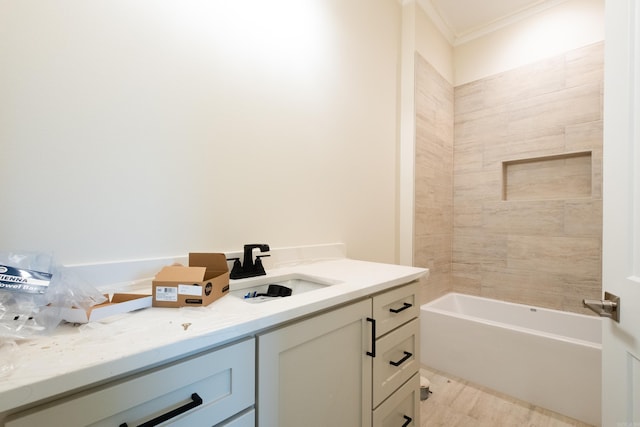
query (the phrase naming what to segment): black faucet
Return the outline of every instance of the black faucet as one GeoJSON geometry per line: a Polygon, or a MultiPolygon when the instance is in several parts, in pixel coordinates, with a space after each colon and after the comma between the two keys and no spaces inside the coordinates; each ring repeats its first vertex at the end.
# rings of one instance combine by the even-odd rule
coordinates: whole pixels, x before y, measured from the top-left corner
{"type": "Polygon", "coordinates": [[[243,262],[241,265],[239,258],[234,258],[228,259],[229,261],[233,260],[234,262],[232,270],[230,274],[230,279],[239,279],[263,275],[267,275],[262,264],[261,258],[269,255],[257,255],[254,263],[253,258],[253,250],[258,249],[262,252],[268,252],[270,249],[268,244],[246,244],[244,247],[244,257],[243,262]]]}

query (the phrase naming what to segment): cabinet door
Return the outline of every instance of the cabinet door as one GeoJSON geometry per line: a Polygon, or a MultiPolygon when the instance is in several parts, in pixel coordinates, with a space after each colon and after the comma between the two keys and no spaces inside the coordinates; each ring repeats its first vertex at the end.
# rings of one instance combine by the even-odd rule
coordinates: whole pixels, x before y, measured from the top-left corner
{"type": "Polygon", "coordinates": [[[365,354],[371,343],[371,330],[366,318],[371,314],[371,300],[365,300],[360,302],[310,318],[265,334],[258,337],[258,389],[257,406],[259,427],[327,427],[371,426],[371,358],[365,354]]]}
{"type": "Polygon", "coordinates": [[[254,401],[255,379],[254,375],[255,345],[252,339],[201,355],[109,385],[91,390],[63,400],[17,414],[6,421],[5,427],[23,427],[44,426],[57,427],[118,426],[122,425],[137,426],[166,414],[176,414],[165,421],[152,424],[160,426],[168,425],[189,427],[214,425],[253,405],[254,401]]]}

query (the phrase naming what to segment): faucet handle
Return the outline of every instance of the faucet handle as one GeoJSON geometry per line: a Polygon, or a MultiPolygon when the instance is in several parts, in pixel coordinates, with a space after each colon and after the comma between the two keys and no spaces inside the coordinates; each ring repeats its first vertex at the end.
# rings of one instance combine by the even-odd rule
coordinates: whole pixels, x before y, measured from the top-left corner
{"type": "Polygon", "coordinates": [[[256,258],[254,266],[256,271],[257,275],[265,275],[266,273],[263,266],[261,258],[271,256],[268,254],[264,254],[266,255],[257,255],[256,258]]]}
{"type": "Polygon", "coordinates": [[[242,270],[242,266],[239,258],[237,257],[233,257],[235,258],[227,258],[227,261],[233,261],[233,266],[230,274],[230,278],[236,278],[241,274],[242,270]]]}

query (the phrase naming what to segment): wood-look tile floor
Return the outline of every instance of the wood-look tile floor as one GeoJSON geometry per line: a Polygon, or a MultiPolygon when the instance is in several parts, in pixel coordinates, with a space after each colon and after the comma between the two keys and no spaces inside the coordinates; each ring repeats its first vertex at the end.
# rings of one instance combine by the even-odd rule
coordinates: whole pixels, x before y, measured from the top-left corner
{"type": "Polygon", "coordinates": [[[439,372],[422,366],[421,375],[429,379],[432,393],[428,399],[421,402],[421,427],[566,427],[570,426],[579,427],[592,427],[587,424],[497,392],[439,372]]]}

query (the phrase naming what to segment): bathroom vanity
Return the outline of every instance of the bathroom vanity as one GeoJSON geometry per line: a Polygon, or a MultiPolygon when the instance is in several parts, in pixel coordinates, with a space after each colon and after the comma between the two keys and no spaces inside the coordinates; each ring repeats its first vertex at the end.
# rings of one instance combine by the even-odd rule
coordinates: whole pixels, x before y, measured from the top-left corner
{"type": "Polygon", "coordinates": [[[259,407],[258,426],[384,426],[419,425],[417,420],[419,404],[418,309],[418,283],[414,282],[311,317],[258,335],[258,373],[257,380],[259,407]],[[388,405],[381,404],[393,395],[388,405]]]}
{"type": "Polygon", "coordinates": [[[81,326],[63,325],[52,335],[21,342],[15,353],[15,370],[0,382],[0,427],[55,426],[143,426],[160,425],[192,426],[252,426],[323,425],[348,426],[419,425],[418,279],[428,273],[425,269],[336,258],[316,261],[308,260],[268,270],[265,277],[232,281],[230,294],[206,307],[174,309],[155,307],[124,315],[101,323],[81,326]],[[271,282],[293,278],[321,285],[305,292],[257,303],[238,296],[271,282]]]}

